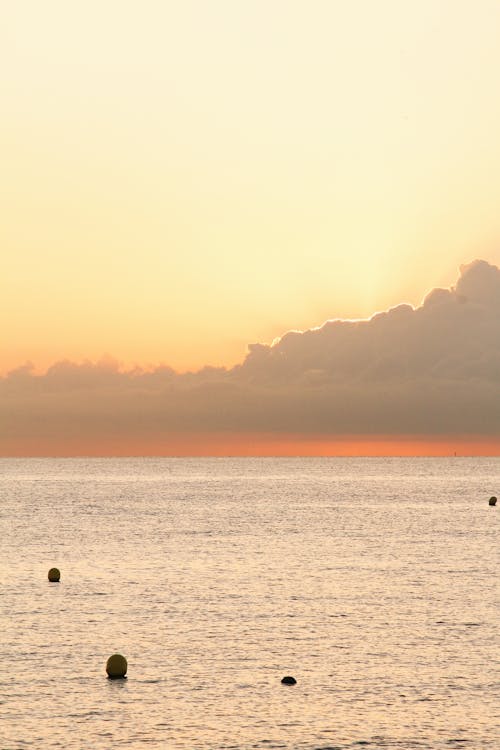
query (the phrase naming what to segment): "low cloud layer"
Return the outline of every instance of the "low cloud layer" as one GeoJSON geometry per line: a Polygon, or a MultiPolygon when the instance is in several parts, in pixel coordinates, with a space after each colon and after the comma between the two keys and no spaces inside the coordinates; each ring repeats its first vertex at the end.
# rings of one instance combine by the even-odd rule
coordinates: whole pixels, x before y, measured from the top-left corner
{"type": "Polygon", "coordinates": [[[290,331],[272,345],[252,344],[245,360],[233,369],[205,368],[196,373],[179,374],[164,366],[150,372],[138,370],[122,372],[114,361],[78,364],[66,361],[57,363],[43,375],[35,375],[29,367],[21,367],[0,380],[0,454],[29,453],[58,452],[58,446],[75,446],[73,451],[95,453],[96,444],[118,454],[124,444],[136,446],[136,452],[162,452],[162,445],[175,446],[175,436],[183,440],[192,435],[280,433],[304,436],[401,435],[500,437],[500,269],[482,260],[461,267],[459,280],[452,289],[433,289],[416,310],[405,303],[364,321],[331,320],[319,328],[301,332],[290,331]]]}

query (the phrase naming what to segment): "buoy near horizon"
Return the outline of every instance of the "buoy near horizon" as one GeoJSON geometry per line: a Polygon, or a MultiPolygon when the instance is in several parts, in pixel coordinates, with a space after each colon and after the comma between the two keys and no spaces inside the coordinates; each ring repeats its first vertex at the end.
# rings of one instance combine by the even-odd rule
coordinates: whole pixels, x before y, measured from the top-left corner
{"type": "Polygon", "coordinates": [[[289,675],[282,678],[281,683],[285,685],[294,685],[298,682],[296,680],[293,676],[289,676],[289,675]]]}
{"type": "Polygon", "coordinates": [[[125,678],[128,666],[126,658],[122,655],[116,653],[109,657],[106,664],[106,671],[109,679],[116,679],[125,678]]]}
{"type": "Polygon", "coordinates": [[[490,507],[494,507],[496,505],[497,501],[497,497],[493,496],[489,498],[489,505],[490,507]]]}
{"type": "Polygon", "coordinates": [[[49,582],[59,582],[60,580],[60,575],[61,577],[60,570],[57,568],[51,568],[48,572],[48,578],[49,582]]]}

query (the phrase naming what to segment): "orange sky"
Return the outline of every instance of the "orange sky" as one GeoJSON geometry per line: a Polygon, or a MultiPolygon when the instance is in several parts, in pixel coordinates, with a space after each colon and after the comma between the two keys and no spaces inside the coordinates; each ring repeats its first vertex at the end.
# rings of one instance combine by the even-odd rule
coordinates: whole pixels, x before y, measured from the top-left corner
{"type": "MultiPolygon", "coordinates": [[[[430,289],[454,285],[459,265],[480,257],[500,266],[500,48],[500,3],[463,0],[371,1],[290,0],[147,2],[116,0],[69,3],[63,0],[20,0],[2,9],[0,71],[3,108],[0,142],[1,251],[0,312],[4,332],[0,354],[0,377],[30,362],[39,376],[61,361],[98,363],[115,358],[122,373],[136,367],[153,371],[162,363],[181,373],[208,365],[230,367],[245,360],[248,344],[277,340],[287,331],[312,329],[331,319],[364,319],[404,302],[418,307],[430,289]]],[[[118,446],[66,436],[58,442],[17,434],[9,382],[5,381],[5,400],[13,435],[0,437],[0,450],[16,452],[139,452],[305,454],[401,452],[401,444],[391,438],[334,440],[260,436],[204,439],[204,425],[193,426],[189,437],[171,444],[123,435],[118,446]]],[[[404,451],[454,453],[454,440],[418,438],[406,438],[404,451]]],[[[457,452],[497,451],[495,439],[462,439],[457,452]]],[[[58,400],[56,422],[71,405],[71,389],[58,400]]]]}
{"type": "Polygon", "coordinates": [[[277,0],[240,3],[229,0],[139,3],[134,0],[78,2],[23,0],[3,7],[0,58],[2,108],[0,193],[2,197],[0,314],[6,330],[0,355],[0,373],[31,360],[40,372],[60,358],[97,360],[106,353],[128,366],[166,363],[179,370],[240,362],[250,341],[270,342],[289,328],[307,329],[333,317],[363,318],[403,301],[418,305],[430,286],[450,286],[459,264],[480,256],[500,264],[500,98],[499,3],[460,0],[317,2],[277,0]]]}
{"type": "Polygon", "coordinates": [[[16,440],[4,444],[2,454],[8,456],[136,456],[140,455],[161,456],[312,456],[455,456],[500,456],[500,437],[487,439],[483,436],[446,436],[435,438],[424,436],[365,436],[361,435],[337,436],[332,440],[322,436],[314,436],[306,438],[302,435],[280,434],[191,434],[185,435],[176,434],[169,439],[137,440],[125,435],[120,441],[104,440],[86,441],[73,437],[64,441],[16,440]]]}

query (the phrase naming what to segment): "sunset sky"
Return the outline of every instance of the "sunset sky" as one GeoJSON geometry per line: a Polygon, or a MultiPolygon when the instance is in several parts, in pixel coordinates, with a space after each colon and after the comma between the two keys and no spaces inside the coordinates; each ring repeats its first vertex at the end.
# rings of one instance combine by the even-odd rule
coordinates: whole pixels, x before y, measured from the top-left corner
{"type": "Polygon", "coordinates": [[[226,453],[238,443],[242,453],[417,452],[500,452],[500,271],[500,4],[494,0],[362,0],[168,1],[107,0],[80,2],[17,0],[0,10],[0,87],[3,107],[0,140],[1,247],[0,308],[3,332],[0,359],[0,453],[226,453]],[[276,374],[275,359],[291,355],[280,340],[288,330],[318,329],[329,319],[366,319],[404,303],[416,308],[392,317],[382,343],[372,324],[361,347],[355,327],[329,328],[325,338],[300,338],[300,368],[276,374]],[[402,399],[397,418],[386,420],[370,405],[383,402],[380,387],[402,399]],[[421,303],[433,288],[467,287],[465,296],[451,291],[437,313],[421,303]],[[422,363],[413,411],[403,412],[409,395],[409,363],[422,363]],[[371,362],[369,389],[355,385],[357,357],[371,362]],[[440,326],[449,345],[446,362],[436,354],[441,344],[429,341],[440,326]],[[352,421],[336,410],[347,390],[353,409],[352,421]],[[417,343],[402,364],[396,353],[411,335],[417,343]],[[342,372],[332,367],[348,349],[350,360],[342,372]],[[428,410],[437,418],[419,421],[414,415],[428,410]],[[315,342],[312,355],[303,353],[306,340],[315,342]],[[373,347],[384,351],[375,363],[373,347]],[[242,404],[255,403],[251,415],[242,404]]]}

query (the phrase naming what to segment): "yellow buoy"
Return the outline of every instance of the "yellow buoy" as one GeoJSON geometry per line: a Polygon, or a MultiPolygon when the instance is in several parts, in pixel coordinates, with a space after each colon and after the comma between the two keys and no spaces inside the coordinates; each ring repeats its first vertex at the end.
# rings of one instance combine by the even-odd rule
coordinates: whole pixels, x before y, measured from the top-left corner
{"type": "Polygon", "coordinates": [[[106,665],[106,670],[108,677],[112,679],[123,678],[126,676],[127,668],[127,661],[125,657],[120,654],[114,654],[108,658],[106,665]]]}
{"type": "Polygon", "coordinates": [[[60,574],[61,576],[59,569],[55,568],[51,568],[48,573],[48,580],[51,582],[59,582],[60,580],[60,574]]]}

